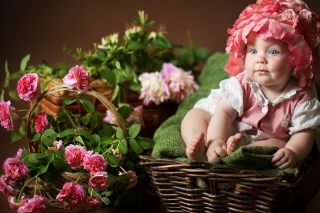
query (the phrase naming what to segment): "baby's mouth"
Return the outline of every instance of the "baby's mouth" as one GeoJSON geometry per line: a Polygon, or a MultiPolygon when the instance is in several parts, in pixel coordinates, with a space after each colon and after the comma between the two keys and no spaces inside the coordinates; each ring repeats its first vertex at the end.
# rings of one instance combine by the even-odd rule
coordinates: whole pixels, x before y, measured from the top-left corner
{"type": "Polygon", "coordinates": [[[256,72],[260,74],[268,74],[270,72],[266,70],[257,70],[256,72]]]}

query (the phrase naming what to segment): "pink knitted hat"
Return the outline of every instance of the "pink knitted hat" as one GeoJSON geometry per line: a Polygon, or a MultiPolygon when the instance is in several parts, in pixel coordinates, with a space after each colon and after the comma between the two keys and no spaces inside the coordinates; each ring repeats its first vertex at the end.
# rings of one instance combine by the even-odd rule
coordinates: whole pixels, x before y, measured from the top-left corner
{"type": "Polygon", "coordinates": [[[294,74],[299,77],[299,86],[305,87],[319,78],[320,72],[320,20],[317,14],[309,9],[307,5],[302,1],[296,0],[258,0],[256,4],[251,4],[240,14],[239,18],[235,23],[233,28],[227,31],[231,36],[228,38],[226,50],[230,54],[229,59],[224,68],[232,77],[236,75],[244,70],[244,56],[245,46],[247,42],[247,36],[251,31],[256,32],[260,39],[265,39],[272,37],[287,43],[290,51],[289,57],[292,63],[295,67],[294,74]]]}

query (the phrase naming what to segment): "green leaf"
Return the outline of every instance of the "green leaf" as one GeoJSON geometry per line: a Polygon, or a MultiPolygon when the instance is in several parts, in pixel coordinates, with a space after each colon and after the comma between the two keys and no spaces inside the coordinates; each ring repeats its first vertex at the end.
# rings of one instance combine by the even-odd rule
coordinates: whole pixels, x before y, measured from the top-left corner
{"type": "Polygon", "coordinates": [[[63,100],[63,104],[65,105],[69,105],[75,102],[77,99],[75,98],[73,99],[67,98],[63,100]]]}
{"type": "Polygon", "coordinates": [[[80,120],[84,125],[88,125],[90,121],[90,116],[82,116],[81,118],[80,116],[80,120]]]}
{"type": "Polygon", "coordinates": [[[120,89],[120,88],[118,84],[117,84],[114,89],[113,97],[112,95],[111,101],[113,101],[118,98],[116,97],[119,97],[120,93],[119,95],[120,89]]]}
{"type": "Polygon", "coordinates": [[[191,49],[183,48],[178,51],[177,56],[179,59],[180,60],[181,60],[184,65],[187,65],[194,64],[196,59],[195,58],[195,57],[192,50],[191,49]]]}
{"type": "Polygon", "coordinates": [[[28,161],[30,164],[31,165],[36,165],[39,161],[36,157],[36,153],[32,153],[28,155],[28,161]]]}
{"type": "Polygon", "coordinates": [[[11,136],[11,143],[13,143],[22,139],[23,136],[19,133],[12,133],[11,136]]]}
{"type": "Polygon", "coordinates": [[[5,65],[5,69],[6,75],[5,82],[3,88],[8,88],[9,84],[10,80],[9,82],[10,77],[10,73],[8,67],[8,63],[6,59],[5,65]]]}
{"type": "Polygon", "coordinates": [[[48,155],[43,153],[36,153],[35,157],[38,159],[43,159],[48,157],[48,155]]]}
{"type": "Polygon", "coordinates": [[[78,133],[77,134],[85,137],[90,140],[92,140],[92,136],[90,131],[84,130],[80,130],[76,132],[78,133]]]}
{"type": "Polygon", "coordinates": [[[146,26],[151,26],[156,22],[152,20],[148,20],[143,24],[146,26]]]}
{"type": "Polygon", "coordinates": [[[106,195],[104,196],[108,197],[113,194],[113,191],[106,191],[102,192],[102,195],[106,195]]]}
{"type": "Polygon", "coordinates": [[[32,141],[35,141],[40,140],[41,136],[40,133],[36,133],[32,138],[31,142],[32,141]]]}
{"type": "Polygon", "coordinates": [[[115,87],[117,83],[116,79],[116,75],[114,74],[113,70],[112,70],[108,68],[104,68],[106,69],[102,69],[101,72],[102,77],[113,87],[115,87]]]}
{"type": "Polygon", "coordinates": [[[100,194],[95,190],[91,187],[88,188],[88,193],[94,197],[100,197],[100,194]]]}
{"type": "Polygon", "coordinates": [[[143,149],[147,150],[154,147],[154,143],[155,144],[153,140],[149,138],[143,137],[139,137],[139,136],[135,138],[137,142],[143,149]]]}
{"type": "Polygon", "coordinates": [[[93,103],[87,99],[85,98],[81,98],[79,99],[80,101],[83,105],[87,112],[92,113],[95,111],[95,107],[93,103]]]}
{"type": "Polygon", "coordinates": [[[127,143],[125,139],[121,139],[123,140],[120,140],[119,147],[118,147],[120,152],[123,154],[126,154],[128,150],[127,143]]]}
{"type": "Polygon", "coordinates": [[[199,63],[199,61],[203,61],[207,60],[207,59],[211,54],[211,53],[208,49],[204,48],[199,48],[195,50],[195,52],[196,58],[199,63]]]}
{"type": "Polygon", "coordinates": [[[62,46],[62,51],[67,54],[70,54],[71,50],[65,45],[62,46]]]}
{"type": "Polygon", "coordinates": [[[119,164],[118,160],[113,156],[112,155],[108,155],[107,157],[107,161],[109,164],[108,165],[112,167],[117,167],[119,164]]]}
{"type": "Polygon", "coordinates": [[[84,145],[84,142],[81,136],[77,136],[75,139],[75,140],[83,145],[84,145]]]}
{"type": "Polygon", "coordinates": [[[116,132],[116,137],[119,139],[124,139],[124,135],[122,129],[118,128],[116,132]]]}
{"type": "Polygon", "coordinates": [[[107,147],[109,145],[113,143],[113,140],[109,138],[107,139],[103,139],[102,143],[103,147],[107,147]]]}
{"type": "Polygon", "coordinates": [[[157,38],[151,41],[152,45],[154,45],[156,48],[161,49],[167,49],[172,48],[172,44],[171,43],[167,38],[163,37],[157,37],[157,38]]]}
{"type": "Polygon", "coordinates": [[[28,61],[30,60],[30,54],[26,55],[22,60],[20,65],[20,69],[23,71],[26,69],[28,61]]]}
{"type": "Polygon", "coordinates": [[[107,59],[106,53],[103,51],[100,50],[96,52],[97,58],[102,61],[106,61],[107,59]]]}
{"type": "Polygon", "coordinates": [[[45,82],[41,84],[41,91],[44,91],[47,86],[51,81],[50,79],[49,81],[45,81],[45,82]]]}
{"type": "Polygon", "coordinates": [[[28,155],[28,151],[24,149],[23,150],[21,155],[21,159],[25,159],[28,155]]]}
{"type": "Polygon", "coordinates": [[[75,132],[74,129],[65,129],[67,130],[63,130],[60,134],[59,137],[64,137],[72,135],[74,135],[75,132]]]}
{"type": "Polygon", "coordinates": [[[53,166],[59,171],[66,171],[69,167],[69,166],[65,160],[66,159],[64,159],[60,157],[55,157],[55,159],[53,161],[53,166]]]}
{"type": "Polygon", "coordinates": [[[132,179],[132,175],[130,174],[122,174],[118,176],[118,180],[122,182],[123,183],[127,183],[132,179]]]}
{"type": "Polygon", "coordinates": [[[101,198],[103,202],[106,206],[110,204],[111,203],[109,199],[110,198],[104,197],[101,198]]]}
{"type": "Polygon", "coordinates": [[[41,137],[51,137],[56,138],[57,134],[54,130],[55,129],[47,129],[42,133],[41,137]]]}
{"type": "Polygon", "coordinates": [[[25,129],[25,122],[27,121],[23,120],[22,119],[21,124],[19,128],[19,132],[21,135],[25,135],[26,134],[25,129]]]}
{"type": "Polygon", "coordinates": [[[93,147],[97,147],[100,143],[100,136],[98,134],[94,134],[93,136],[92,134],[92,140],[91,144],[93,147]]]}
{"type": "Polygon", "coordinates": [[[134,152],[139,153],[143,152],[142,148],[140,146],[136,141],[135,139],[131,138],[129,139],[129,143],[131,147],[134,152]]]}
{"type": "Polygon", "coordinates": [[[128,46],[128,48],[127,46],[128,50],[137,50],[144,49],[146,48],[146,44],[142,42],[138,41],[131,41],[128,46]]]}
{"type": "Polygon", "coordinates": [[[47,155],[46,159],[48,163],[49,163],[53,162],[54,158],[54,154],[47,154],[47,155]]]}
{"type": "Polygon", "coordinates": [[[129,135],[131,138],[135,138],[139,133],[141,128],[141,125],[137,124],[133,124],[130,128],[129,131],[129,135]]]}
{"type": "Polygon", "coordinates": [[[14,73],[10,75],[10,80],[15,80],[16,81],[20,79],[24,74],[20,73],[14,73]]]}
{"type": "Polygon", "coordinates": [[[46,129],[41,135],[41,141],[47,146],[51,146],[54,140],[57,138],[58,134],[52,129],[46,129]]]}
{"type": "Polygon", "coordinates": [[[135,170],[135,164],[133,162],[129,161],[128,161],[125,166],[125,168],[127,171],[130,170],[135,170]]]}
{"type": "Polygon", "coordinates": [[[123,119],[127,119],[131,114],[133,110],[132,107],[126,106],[121,106],[118,110],[118,112],[121,116],[123,119]]]}
{"type": "Polygon", "coordinates": [[[16,90],[9,90],[9,97],[14,100],[17,101],[21,100],[20,99],[20,96],[19,98],[18,94],[16,90]]]}
{"type": "Polygon", "coordinates": [[[43,165],[39,167],[38,174],[40,175],[47,172],[49,166],[49,162],[46,166],[43,166],[43,165]]]}
{"type": "Polygon", "coordinates": [[[112,183],[117,181],[118,180],[117,177],[111,174],[108,174],[108,175],[107,179],[108,183],[112,183]]]}

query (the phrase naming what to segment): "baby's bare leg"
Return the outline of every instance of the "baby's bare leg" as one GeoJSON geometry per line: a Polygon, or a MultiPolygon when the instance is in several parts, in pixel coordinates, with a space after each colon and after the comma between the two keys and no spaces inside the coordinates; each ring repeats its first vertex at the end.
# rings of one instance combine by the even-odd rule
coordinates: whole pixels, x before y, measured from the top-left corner
{"type": "Polygon", "coordinates": [[[249,144],[251,146],[276,146],[280,148],[282,148],[286,146],[287,142],[283,140],[276,138],[270,138],[268,139],[259,141],[249,144]]]}
{"type": "Polygon", "coordinates": [[[242,134],[240,133],[238,133],[234,135],[229,137],[227,141],[227,153],[228,155],[232,153],[238,149],[241,145],[242,134]]]}
{"type": "Polygon", "coordinates": [[[195,108],[189,111],[186,115],[182,122],[181,127],[181,135],[184,142],[186,146],[186,154],[189,159],[192,159],[198,161],[207,161],[206,154],[206,150],[205,139],[207,132],[208,124],[210,120],[211,116],[207,111],[200,109],[195,108]]]}

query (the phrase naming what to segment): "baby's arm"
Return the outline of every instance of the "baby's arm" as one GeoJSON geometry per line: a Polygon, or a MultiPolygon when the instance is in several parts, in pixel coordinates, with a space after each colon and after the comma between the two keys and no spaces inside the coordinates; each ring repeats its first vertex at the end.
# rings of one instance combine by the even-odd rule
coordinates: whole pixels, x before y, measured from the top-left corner
{"type": "Polygon", "coordinates": [[[291,136],[290,140],[287,143],[285,147],[280,149],[275,153],[273,159],[272,157],[272,162],[276,168],[283,169],[291,168],[295,167],[297,163],[304,159],[309,153],[310,152],[313,145],[314,139],[314,134],[315,136],[314,130],[305,130],[298,132],[291,136]]]}
{"type": "Polygon", "coordinates": [[[220,99],[216,107],[215,112],[210,121],[208,127],[206,145],[208,147],[207,152],[207,158],[209,162],[217,163],[221,161],[220,156],[223,157],[227,156],[226,142],[230,128],[232,123],[235,119],[237,115],[237,111],[228,104],[224,100],[220,99]]]}

